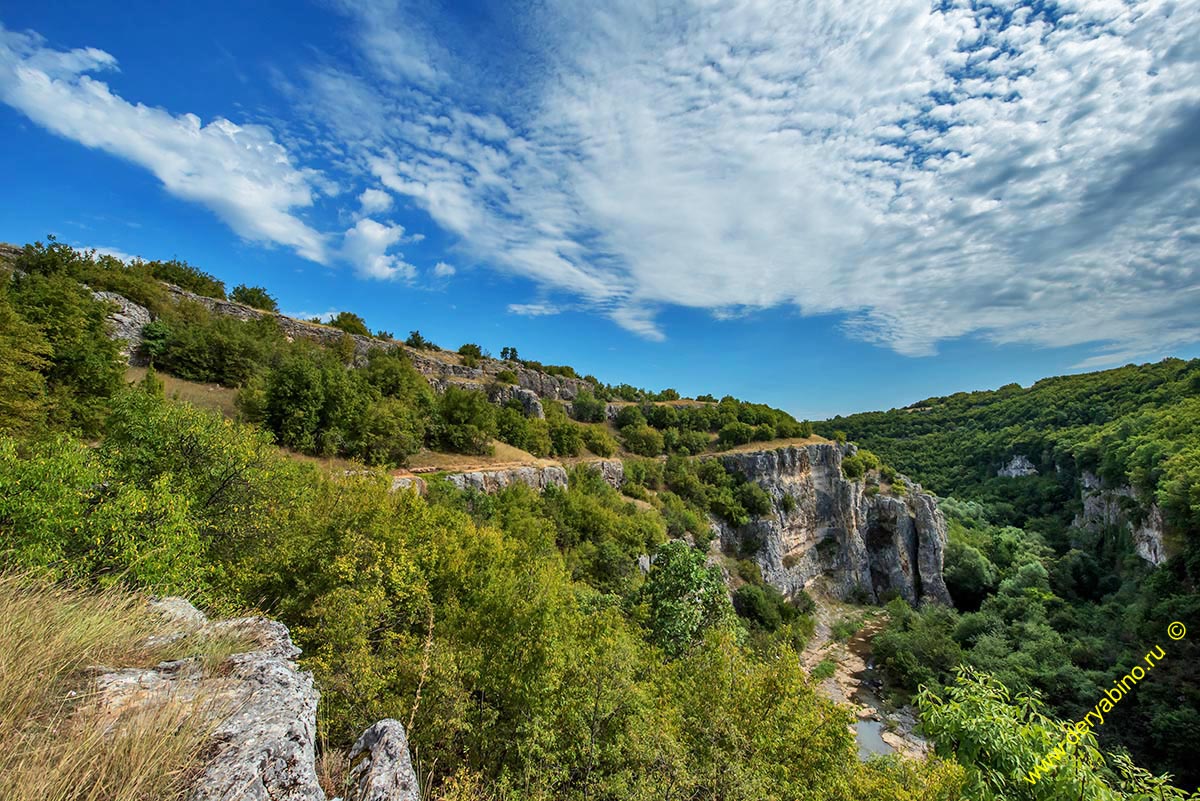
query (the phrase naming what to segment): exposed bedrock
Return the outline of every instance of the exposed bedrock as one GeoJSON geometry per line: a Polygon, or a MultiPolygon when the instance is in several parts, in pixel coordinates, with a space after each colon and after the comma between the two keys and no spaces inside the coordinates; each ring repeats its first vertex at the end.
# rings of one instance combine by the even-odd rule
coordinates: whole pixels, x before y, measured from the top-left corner
{"type": "Polygon", "coordinates": [[[766,489],[773,500],[770,513],[738,528],[720,521],[715,524],[724,550],[755,560],[768,583],[791,595],[819,576],[826,576],[831,591],[846,599],[858,597],[877,602],[896,594],[914,603],[921,601],[951,602],[942,574],[947,526],[934,498],[912,483],[902,497],[867,491],[866,483],[845,479],[840,468],[843,456],[853,452],[853,445],[818,444],[722,455],[721,462],[766,489]]]}

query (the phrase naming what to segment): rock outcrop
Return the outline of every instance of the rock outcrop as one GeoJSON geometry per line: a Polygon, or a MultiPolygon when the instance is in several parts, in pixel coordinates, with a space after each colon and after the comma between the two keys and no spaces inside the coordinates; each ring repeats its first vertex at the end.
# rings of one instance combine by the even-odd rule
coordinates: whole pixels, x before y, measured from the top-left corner
{"type": "Polygon", "coordinates": [[[352,765],[349,780],[351,788],[344,801],[420,801],[418,779],[411,761],[406,733],[403,726],[396,720],[386,719],[373,725],[365,731],[351,749],[350,758],[352,765]]]}
{"type": "MultiPolygon", "coordinates": [[[[256,616],[212,623],[186,600],[168,597],[151,605],[172,623],[172,631],[154,638],[153,646],[191,636],[206,638],[235,635],[255,643],[252,650],[228,656],[216,670],[206,670],[202,657],[163,662],[151,668],[101,669],[95,683],[95,701],[114,716],[127,710],[171,702],[199,700],[199,714],[209,715],[213,724],[211,758],[193,784],[188,801],[327,801],[317,778],[315,754],[316,714],[319,696],[310,673],[299,670],[293,659],[301,653],[282,624],[256,616]]],[[[371,727],[358,742],[369,758],[354,775],[354,792],[346,801],[415,801],[419,796],[403,728],[397,721],[383,721],[371,727]]]]}
{"type": "Polygon", "coordinates": [[[116,293],[104,291],[93,292],[95,297],[115,305],[115,309],[107,318],[112,338],[122,343],[122,352],[129,364],[136,366],[143,366],[148,363],[141,346],[143,341],[142,328],[153,320],[151,313],[145,308],[116,293]]]}
{"type": "Polygon", "coordinates": [[[720,520],[716,525],[723,549],[755,560],[766,580],[786,594],[794,594],[818,576],[826,576],[831,592],[845,599],[860,596],[876,602],[893,593],[914,603],[925,601],[951,603],[942,573],[947,526],[934,498],[910,482],[904,497],[869,492],[865,483],[844,478],[841,468],[842,458],[852,452],[852,446],[817,444],[718,456],[726,467],[763,486],[772,498],[772,512],[736,529],[720,520]]]}
{"type": "Polygon", "coordinates": [[[1018,454],[1013,456],[1007,464],[998,470],[997,475],[1001,477],[1010,478],[1015,478],[1029,476],[1038,474],[1037,467],[1024,455],[1018,454]]]}
{"type": "Polygon", "coordinates": [[[1080,478],[1082,508],[1073,521],[1074,526],[1094,531],[1109,528],[1124,530],[1129,534],[1136,554],[1151,565],[1158,566],[1164,563],[1168,558],[1164,542],[1164,521],[1160,508],[1151,500],[1143,498],[1129,485],[1106,487],[1100,478],[1086,470],[1080,478]]]}
{"type": "Polygon", "coordinates": [[[542,467],[520,467],[497,470],[478,471],[450,474],[443,476],[458,489],[472,489],[486,493],[492,493],[514,484],[523,483],[540,492],[550,485],[566,486],[568,478],[564,468],[556,464],[542,467]]]}
{"type": "MultiPolygon", "coordinates": [[[[442,474],[445,479],[458,489],[471,489],[485,493],[493,493],[515,484],[524,484],[538,491],[554,486],[565,487],[569,481],[565,467],[558,465],[508,467],[442,474]]],[[[585,463],[613,487],[619,488],[624,481],[624,464],[618,459],[606,459],[585,463]]],[[[397,476],[392,483],[392,489],[415,489],[421,494],[425,493],[426,481],[418,476],[397,476]]]]}

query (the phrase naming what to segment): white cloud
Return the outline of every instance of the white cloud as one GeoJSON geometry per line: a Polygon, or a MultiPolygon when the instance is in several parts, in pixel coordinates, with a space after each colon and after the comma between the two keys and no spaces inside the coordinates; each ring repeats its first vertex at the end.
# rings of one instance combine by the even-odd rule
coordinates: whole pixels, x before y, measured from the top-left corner
{"type": "Polygon", "coordinates": [[[360,207],[362,215],[368,215],[381,213],[390,209],[393,204],[393,199],[391,195],[384,191],[372,188],[366,188],[359,196],[360,207]]]}
{"type": "Polygon", "coordinates": [[[323,263],[327,258],[324,237],[292,213],[313,203],[312,174],[296,168],[268,129],[255,125],[240,126],[220,116],[205,125],[193,114],[175,115],[167,111],[125,101],[86,73],[116,69],[116,58],[94,47],[61,52],[50,48],[36,35],[11,32],[0,27],[0,99],[56,134],[138,164],[152,172],[172,195],[207,206],[239,235],[249,240],[287,245],[306,258],[323,263]]]}
{"type": "Polygon", "coordinates": [[[506,309],[511,313],[520,315],[533,317],[554,315],[559,313],[560,309],[551,304],[543,303],[525,303],[523,304],[509,304],[506,309]]]}
{"type": "Polygon", "coordinates": [[[81,247],[80,250],[94,250],[97,254],[102,256],[107,255],[126,263],[136,260],[145,260],[144,257],[132,255],[122,250],[114,248],[102,246],[81,247]]]}
{"type": "Polygon", "coordinates": [[[438,262],[433,269],[433,272],[436,277],[443,278],[453,277],[457,271],[454,266],[445,262],[438,262]]]}
{"type": "Polygon", "coordinates": [[[409,197],[482,262],[533,279],[546,290],[574,295],[642,336],[662,336],[653,314],[663,303],[739,312],[792,303],[803,312],[846,314],[851,333],[910,354],[928,354],[944,339],[976,334],[995,342],[1057,346],[1093,343],[1107,361],[1163,351],[1200,338],[1196,244],[1200,239],[1200,50],[1200,7],[1143,0],[1124,3],[1060,3],[1055,9],[1000,11],[982,3],[875,0],[852,6],[831,1],[680,3],[654,13],[635,0],[589,7],[553,2],[528,23],[527,52],[509,76],[501,64],[449,84],[444,52],[413,20],[351,4],[362,54],[384,78],[412,75],[425,90],[411,91],[331,69],[312,75],[312,111],[353,145],[357,160],[390,191],[409,197]],[[395,54],[437,66],[423,80],[417,67],[388,64],[395,54]],[[353,86],[354,93],[324,92],[322,86],[353,86]]]}
{"type": "Polygon", "coordinates": [[[362,277],[387,280],[403,278],[412,278],[416,267],[404,261],[401,254],[388,255],[387,251],[396,244],[405,241],[403,226],[383,224],[368,218],[360,219],[351,229],[346,231],[342,247],[342,254],[355,268],[362,277]]]}

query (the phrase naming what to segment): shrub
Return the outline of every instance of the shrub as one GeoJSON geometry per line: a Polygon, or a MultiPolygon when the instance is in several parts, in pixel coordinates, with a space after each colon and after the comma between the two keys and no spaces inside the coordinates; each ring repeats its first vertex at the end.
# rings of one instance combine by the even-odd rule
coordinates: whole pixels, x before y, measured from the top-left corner
{"type": "Polygon", "coordinates": [[[518,376],[512,370],[504,369],[496,373],[495,376],[496,381],[504,384],[515,385],[519,383],[518,376]]]}
{"type": "Polygon", "coordinates": [[[816,665],[810,673],[810,678],[815,682],[819,682],[832,677],[836,672],[837,663],[833,660],[829,659],[824,659],[816,665]]]}
{"type": "Polygon", "coordinates": [[[465,343],[459,347],[457,353],[462,356],[466,357],[470,357],[474,359],[479,359],[483,357],[483,353],[482,349],[478,344],[470,343],[465,343]]]}
{"type": "Polygon", "coordinates": [[[610,457],[616,453],[618,444],[605,430],[594,427],[583,427],[583,442],[586,448],[594,454],[603,457],[610,457]]]}
{"type": "Polygon", "coordinates": [[[572,403],[572,415],[577,421],[597,423],[605,421],[605,414],[606,404],[589,391],[583,390],[578,393],[572,403]]]}
{"type": "Polygon", "coordinates": [[[341,311],[330,320],[328,325],[351,334],[370,338],[371,333],[362,317],[351,312],[341,311]]]}
{"type": "Polygon", "coordinates": [[[438,348],[434,343],[424,338],[418,330],[412,330],[409,334],[404,343],[409,347],[416,349],[434,350],[438,348]]]}
{"type": "Polygon", "coordinates": [[[733,421],[723,426],[720,430],[718,436],[719,443],[723,448],[727,448],[751,442],[754,434],[754,426],[738,421],[733,421]]]}
{"type": "Polygon", "coordinates": [[[258,286],[249,286],[245,284],[240,284],[231,291],[230,300],[264,311],[278,313],[278,305],[276,300],[265,288],[258,286]]]}
{"type": "Polygon", "coordinates": [[[226,299],[225,286],[223,282],[211,275],[181,260],[173,259],[168,261],[153,261],[145,263],[145,267],[156,279],[167,282],[199,295],[221,299],[226,299]]]}
{"type": "Polygon", "coordinates": [[[647,424],[647,420],[640,408],[635,405],[629,405],[619,409],[614,422],[618,429],[624,428],[628,426],[643,426],[647,424]]]}
{"type": "Polygon", "coordinates": [[[664,445],[663,434],[643,423],[642,425],[626,425],[620,431],[626,449],[633,453],[643,456],[651,457],[663,453],[664,445]]]}
{"type": "Polygon", "coordinates": [[[470,454],[487,454],[491,452],[490,440],[496,433],[496,410],[482,392],[466,391],[451,384],[441,396],[439,403],[438,441],[442,447],[455,452],[470,454]]]}

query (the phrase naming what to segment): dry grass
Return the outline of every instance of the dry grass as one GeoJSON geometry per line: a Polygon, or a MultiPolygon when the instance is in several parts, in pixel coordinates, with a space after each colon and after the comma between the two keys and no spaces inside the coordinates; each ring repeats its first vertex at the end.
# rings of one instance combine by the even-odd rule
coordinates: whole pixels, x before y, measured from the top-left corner
{"type": "Polygon", "coordinates": [[[424,449],[408,459],[408,468],[434,468],[439,471],[456,472],[466,472],[474,470],[487,470],[518,466],[541,466],[559,464],[556,460],[538,458],[527,452],[502,442],[493,441],[494,453],[490,456],[485,456],[435,452],[424,449]]]}
{"type": "Polygon", "coordinates": [[[206,703],[203,698],[139,705],[116,718],[96,700],[89,670],[93,666],[145,666],[185,647],[176,643],[163,650],[146,649],[145,640],[164,626],[136,596],[115,590],[87,593],[55,587],[22,576],[0,575],[0,726],[0,798],[10,801],[167,801],[183,797],[190,782],[202,765],[214,717],[196,706],[206,703]]]}
{"type": "MultiPolygon", "coordinates": [[[[189,403],[199,408],[215,410],[230,419],[238,419],[238,413],[235,401],[237,390],[214,384],[205,384],[188,381],[158,371],[157,376],[163,383],[165,396],[170,399],[189,403]]],[[[146,373],[146,368],[138,367],[128,367],[124,378],[128,382],[140,382],[146,373]]]]}
{"type": "Polygon", "coordinates": [[[814,444],[825,444],[833,441],[815,435],[807,438],[794,438],[778,439],[762,442],[753,442],[731,448],[727,450],[716,452],[717,456],[724,453],[767,451],[794,446],[800,446],[814,444]]]}

